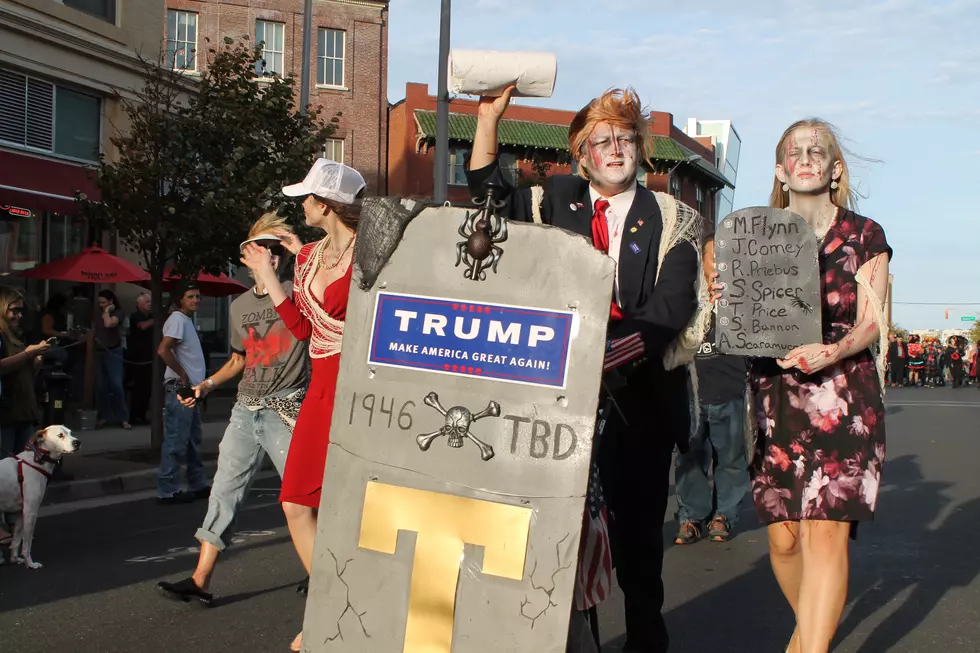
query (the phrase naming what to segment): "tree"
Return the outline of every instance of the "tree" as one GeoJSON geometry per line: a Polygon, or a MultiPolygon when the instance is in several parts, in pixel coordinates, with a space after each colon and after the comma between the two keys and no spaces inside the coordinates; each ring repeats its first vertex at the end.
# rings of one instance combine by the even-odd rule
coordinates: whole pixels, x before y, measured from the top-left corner
{"type": "MultiPolygon", "coordinates": [[[[123,244],[141,255],[150,274],[154,314],[154,342],[158,344],[166,314],[162,300],[164,271],[173,265],[182,276],[194,277],[203,269],[215,273],[238,261],[238,244],[256,217],[282,203],[281,186],[302,179],[336,127],[337,117],[324,124],[317,111],[299,112],[295,102],[296,80],[291,76],[259,80],[258,67],[262,52],[246,43],[225,38],[222,47],[208,49],[208,67],[196,83],[168,65],[144,61],[144,86],[131,100],[120,96],[130,125],[110,140],[119,152],[114,162],[103,158],[98,171],[99,203],[80,198],[85,215],[102,228],[116,231],[123,244]]],[[[152,444],[162,443],[162,362],[154,356],[154,374],[152,444]]]]}
{"type": "Polygon", "coordinates": [[[531,157],[531,165],[532,171],[528,173],[518,167],[517,174],[517,186],[522,188],[543,185],[550,173],[552,166],[551,162],[543,161],[537,153],[531,157]]]}
{"type": "Polygon", "coordinates": [[[974,322],[972,327],[967,337],[970,343],[974,343],[980,342],[980,321],[974,322]]]}

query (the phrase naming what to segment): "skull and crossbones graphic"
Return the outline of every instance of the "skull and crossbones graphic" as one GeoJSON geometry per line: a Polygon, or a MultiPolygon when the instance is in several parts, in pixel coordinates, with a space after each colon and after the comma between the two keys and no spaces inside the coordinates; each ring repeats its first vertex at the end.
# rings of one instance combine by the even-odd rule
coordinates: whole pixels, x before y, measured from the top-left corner
{"type": "Polygon", "coordinates": [[[427,451],[434,440],[441,436],[446,436],[448,445],[454,448],[463,448],[465,437],[474,442],[481,449],[481,457],[483,461],[489,461],[494,455],[493,448],[473,435],[469,430],[473,422],[488,416],[496,417],[500,416],[500,405],[494,401],[489,402],[487,408],[475,414],[466,408],[459,406],[455,406],[447,410],[441,405],[437,393],[431,392],[423,399],[424,403],[439,412],[445,419],[444,425],[438,430],[431,433],[418,435],[416,439],[419,447],[423,451],[427,451]]]}

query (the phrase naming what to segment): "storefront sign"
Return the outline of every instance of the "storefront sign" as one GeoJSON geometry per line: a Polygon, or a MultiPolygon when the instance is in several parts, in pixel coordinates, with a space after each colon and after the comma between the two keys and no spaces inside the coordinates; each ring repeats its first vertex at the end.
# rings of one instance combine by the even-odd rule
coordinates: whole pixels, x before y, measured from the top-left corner
{"type": "Polygon", "coordinates": [[[33,216],[33,213],[30,209],[6,205],[0,205],[0,211],[6,211],[9,215],[20,218],[29,218],[33,216]]]}

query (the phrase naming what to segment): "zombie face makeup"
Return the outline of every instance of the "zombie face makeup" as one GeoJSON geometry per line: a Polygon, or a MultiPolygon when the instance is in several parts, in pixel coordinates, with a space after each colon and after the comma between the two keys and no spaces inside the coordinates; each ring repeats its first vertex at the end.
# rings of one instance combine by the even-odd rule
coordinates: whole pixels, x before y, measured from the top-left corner
{"type": "Polygon", "coordinates": [[[626,130],[613,126],[606,122],[599,122],[580,153],[579,163],[587,172],[592,185],[598,190],[608,194],[621,192],[635,183],[637,168],[637,135],[631,130],[626,130]]]}
{"type": "Polygon", "coordinates": [[[832,143],[830,134],[825,130],[814,127],[802,126],[791,133],[784,144],[782,164],[777,164],[777,177],[784,183],[789,185],[791,191],[804,194],[817,194],[826,192],[834,179],[836,162],[831,154],[832,143]]]}

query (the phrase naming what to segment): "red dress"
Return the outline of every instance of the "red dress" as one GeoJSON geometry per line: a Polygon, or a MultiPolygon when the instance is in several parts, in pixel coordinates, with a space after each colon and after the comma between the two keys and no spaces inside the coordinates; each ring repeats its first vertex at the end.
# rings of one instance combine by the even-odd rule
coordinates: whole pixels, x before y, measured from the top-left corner
{"type": "MultiPolygon", "coordinates": [[[[311,359],[311,381],[296,422],[284,470],[279,501],[297,504],[315,509],[319,507],[340,358],[339,353],[327,357],[311,359]]],[[[322,301],[312,298],[333,318],[342,322],[345,318],[353,264],[343,276],[326,287],[322,301]]],[[[286,326],[298,340],[308,340],[313,332],[314,326],[309,316],[303,313],[291,299],[287,299],[275,308],[286,326]]],[[[305,263],[313,251],[313,243],[304,247],[297,257],[297,270],[305,263]]],[[[302,291],[297,282],[294,294],[302,291]]]]}

